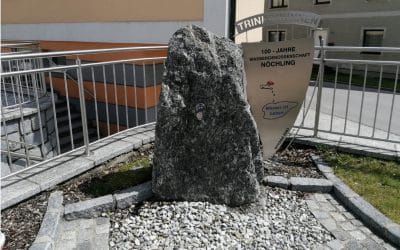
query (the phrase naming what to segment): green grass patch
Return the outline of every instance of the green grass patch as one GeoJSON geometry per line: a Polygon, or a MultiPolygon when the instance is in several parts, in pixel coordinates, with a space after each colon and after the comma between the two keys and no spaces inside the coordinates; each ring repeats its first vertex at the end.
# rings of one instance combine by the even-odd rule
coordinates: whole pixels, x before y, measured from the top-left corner
{"type": "Polygon", "coordinates": [[[322,153],[323,158],[327,161],[334,170],[335,174],[357,193],[388,217],[397,223],[400,223],[400,163],[392,161],[384,161],[368,157],[356,156],[327,150],[323,150],[322,153]]]}
{"type": "MultiPolygon", "coordinates": [[[[395,82],[395,79],[387,78],[382,78],[381,87],[381,89],[386,90],[393,91],[395,82]]],[[[366,88],[371,88],[378,89],[379,85],[379,77],[375,77],[367,76],[366,83],[366,88]]],[[[364,75],[354,74],[353,75],[351,80],[351,84],[355,86],[359,86],[362,87],[364,83],[364,75]]],[[[337,83],[345,84],[349,84],[350,77],[349,73],[344,73],[338,72],[337,79],[337,83]]],[[[324,74],[324,82],[330,82],[334,83],[335,81],[335,72],[331,70],[326,70],[324,74]]],[[[317,69],[314,69],[311,78],[312,80],[316,80],[318,71],[317,69]]],[[[398,83],[396,88],[396,92],[400,92],[400,84],[398,83]]]]}
{"type": "Polygon", "coordinates": [[[105,175],[101,177],[94,178],[87,183],[83,184],[80,188],[83,192],[92,196],[97,197],[105,195],[114,193],[125,189],[145,182],[151,180],[152,175],[152,171],[151,162],[148,158],[142,158],[126,164],[120,166],[118,171],[105,175]]]}
{"type": "Polygon", "coordinates": [[[142,167],[150,167],[152,163],[148,158],[142,158],[125,164],[119,167],[119,171],[124,172],[137,168],[142,167]]]}

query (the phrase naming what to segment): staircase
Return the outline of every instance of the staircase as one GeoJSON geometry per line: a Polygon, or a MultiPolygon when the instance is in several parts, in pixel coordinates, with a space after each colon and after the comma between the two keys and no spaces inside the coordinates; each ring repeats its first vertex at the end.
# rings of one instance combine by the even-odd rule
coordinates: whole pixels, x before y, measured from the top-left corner
{"type": "MultiPolygon", "coordinates": [[[[80,111],[76,110],[74,106],[70,104],[70,111],[72,134],[73,140],[71,140],[71,136],[69,118],[68,113],[67,102],[65,98],[59,98],[56,104],[57,119],[58,133],[60,144],[60,149],[62,154],[72,149],[72,141],[75,149],[84,145],[84,141],[82,125],[82,120],[81,116],[80,111]]],[[[91,127],[90,122],[88,122],[88,126],[89,140],[91,142],[97,139],[97,132],[96,128],[91,127]]]]}

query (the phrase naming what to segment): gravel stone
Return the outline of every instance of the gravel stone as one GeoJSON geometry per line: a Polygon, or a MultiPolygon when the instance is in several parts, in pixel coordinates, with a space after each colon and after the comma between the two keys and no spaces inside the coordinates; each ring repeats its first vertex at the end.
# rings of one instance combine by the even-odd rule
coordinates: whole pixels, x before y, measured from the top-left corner
{"type": "Polygon", "coordinates": [[[189,249],[198,248],[217,249],[309,249],[316,244],[324,244],[334,239],[315,218],[309,210],[302,193],[275,188],[261,187],[261,200],[256,203],[239,207],[231,208],[224,205],[218,205],[205,202],[146,202],[141,206],[133,206],[125,210],[118,210],[110,215],[113,226],[110,235],[110,246],[114,249],[155,249],[164,248],[171,249],[180,248],[189,249]],[[118,228],[114,227],[118,224],[118,228]]]}

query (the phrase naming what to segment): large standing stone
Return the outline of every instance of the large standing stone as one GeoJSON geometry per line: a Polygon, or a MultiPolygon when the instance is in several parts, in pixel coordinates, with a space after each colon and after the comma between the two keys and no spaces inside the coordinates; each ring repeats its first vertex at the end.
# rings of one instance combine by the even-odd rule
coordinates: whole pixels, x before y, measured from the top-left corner
{"type": "Polygon", "coordinates": [[[259,183],[262,179],[262,160],[257,129],[244,93],[244,80],[242,52],[240,48],[228,39],[214,35],[199,27],[190,26],[180,29],[175,33],[170,41],[160,100],[161,106],[158,113],[153,174],[153,191],[158,197],[169,200],[207,201],[215,203],[222,203],[235,206],[255,201],[259,192],[259,183]]]}

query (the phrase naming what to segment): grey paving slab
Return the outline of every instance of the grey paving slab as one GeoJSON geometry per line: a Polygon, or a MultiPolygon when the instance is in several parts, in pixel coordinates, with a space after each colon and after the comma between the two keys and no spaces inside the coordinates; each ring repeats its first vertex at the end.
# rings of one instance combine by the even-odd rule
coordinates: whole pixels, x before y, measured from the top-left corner
{"type": "Polygon", "coordinates": [[[342,241],[338,240],[335,240],[328,242],[327,245],[328,246],[333,250],[339,250],[344,248],[344,245],[342,241]]]}
{"type": "Polygon", "coordinates": [[[371,249],[375,250],[386,249],[391,249],[393,246],[365,226],[362,222],[357,219],[340,204],[337,201],[331,194],[311,194],[307,199],[307,204],[312,213],[321,224],[329,231],[330,231],[335,238],[335,240],[329,242],[325,245],[319,246],[320,248],[327,247],[327,249],[371,249]],[[335,209],[332,212],[331,208],[335,209]]]}
{"type": "Polygon", "coordinates": [[[113,136],[113,139],[120,141],[126,142],[131,144],[131,148],[134,150],[139,149],[143,144],[143,140],[142,140],[139,138],[138,138],[134,136],[136,135],[132,134],[123,133],[118,135],[113,136]]]}
{"type": "Polygon", "coordinates": [[[114,138],[110,138],[105,140],[104,140],[95,144],[91,149],[90,155],[85,157],[87,159],[93,161],[95,165],[98,165],[127,152],[132,151],[133,147],[131,143],[119,140],[117,140],[114,138]]]}
{"type": "Polygon", "coordinates": [[[50,250],[54,249],[53,243],[49,242],[44,242],[42,243],[37,243],[32,245],[29,249],[30,250],[50,250]]]}
{"type": "Polygon", "coordinates": [[[109,240],[110,222],[109,218],[97,218],[95,219],[80,219],[71,221],[67,221],[63,220],[61,223],[61,226],[54,243],[54,249],[59,250],[76,250],[80,249],[89,250],[109,250],[108,244],[109,240]]]}
{"type": "Polygon", "coordinates": [[[4,209],[20,202],[42,191],[40,187],[40,183],[38,183],[28,180],[21,180],[17,182],[16,182],[11,186],[5,187],[1,187],[1,209],[4,209]]]}

